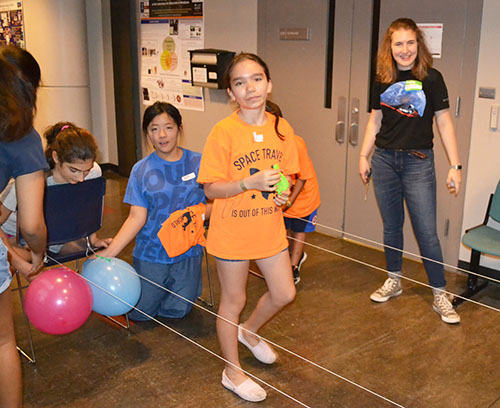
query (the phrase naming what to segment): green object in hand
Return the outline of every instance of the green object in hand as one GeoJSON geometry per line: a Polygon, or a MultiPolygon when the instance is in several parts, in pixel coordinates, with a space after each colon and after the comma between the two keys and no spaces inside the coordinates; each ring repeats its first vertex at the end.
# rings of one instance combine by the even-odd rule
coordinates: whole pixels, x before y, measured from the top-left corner
{"type": "MultiPolygon", "coordinates": [[[[289,188],[289,183],[286,177],[281,173],[280,174],[280,180],[277,184],[277,188],[276,191],[278,195],[280,195],[289,188]]],[[[279,166],[278,164],[274,164],[272,167],[273,169],[278,170],[279,170],[279,166]]]]}

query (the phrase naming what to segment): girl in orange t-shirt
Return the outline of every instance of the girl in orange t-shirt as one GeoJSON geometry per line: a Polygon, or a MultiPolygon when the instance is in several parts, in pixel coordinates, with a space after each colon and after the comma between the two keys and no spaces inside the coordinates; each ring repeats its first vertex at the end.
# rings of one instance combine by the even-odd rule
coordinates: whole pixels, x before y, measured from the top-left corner
{"type": "Polygon", "coordinates": [[[266,391],[242,372],[238,356],[238,341],[247,346],[257,359],[264,363],[271,364],[278,358],[273,349],[256,334],[273,316],[294,299],[295,291],[281,206],[287,202],[290,190],[277,194],[276,189],[281,176],[280,171],[271,168],[276,163],[286,176],[299,172],[298,158],[293,129],[287,122],[265,111],[266,99],[272,88],[268,67],[261,58],[253,54],[241,53],[235,57],[228,67],[226,77],[230,99],[238,103],[240,109],[214,126],[208,138],[203,152],[198,179],[204,186],[206,196],[214,201],[207,241],[207,251],[215,256],[221,288],[221,297],[218,315],[237,325],[246,300],[246,286],[249,268],[249,260],[254,260],[265,278],[269,290],[260,299],[248,320],[237,327],[221,319],[217,319],[217,333],[223,357],[228,361],[222,375],[222,385],[247,401],[263,401],[266,397],[266,391]]]}

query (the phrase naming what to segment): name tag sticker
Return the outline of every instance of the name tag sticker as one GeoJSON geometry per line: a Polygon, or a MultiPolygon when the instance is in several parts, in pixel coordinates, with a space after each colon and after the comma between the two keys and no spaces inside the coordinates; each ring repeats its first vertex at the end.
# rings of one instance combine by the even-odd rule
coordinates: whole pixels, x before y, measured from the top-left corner
{"type": "Polygon", "coordinates": [[[423,89],[422,82],[421,82],[417,80],[409,80],[405,81],[405,91],[419,91],[423,89]]]}
{"type": "Polygon", "coordinates": [[[196,176],[194,172],[192,172],[190,173],[181,177],[182,181],[188,181],[195,178],[196,176]]]}
{"type": "Polygon", "coordinates": [[[253,135],[255,143],[256,142],[263,142],[264,137],[263,134],[258,134],[254,131],[253,135]]]}

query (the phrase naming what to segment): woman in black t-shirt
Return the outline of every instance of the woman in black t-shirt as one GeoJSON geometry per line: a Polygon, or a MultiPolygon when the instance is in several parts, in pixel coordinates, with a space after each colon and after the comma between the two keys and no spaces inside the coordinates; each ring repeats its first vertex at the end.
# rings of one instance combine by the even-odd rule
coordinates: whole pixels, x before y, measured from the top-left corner
{"type": "Polygon", "coordinates": [[[360,152],[359,171],[362,181],[367,184],[372,173],[375,193],[383,221],[386,262],[389,277],[381,287],[371,294],[370,298],[376,302],[384,302],[402,293],[401,285],[404,212],[404,201],[406,203],[434,297],[433,308],[446,323],[459,323],[460,319],[444,291],[446,284],[444,273],[442,253],[436,229],[436,183],[433,148],[433,121],[435,117],[450,163],[450,168],[446,182],[451,194],[458,195],[461,182],[461,169],[455,132],[450,113],[446,86],[440,72],[432,68],[432,57],[424,41],[423,34],[412,19],[401,18],[394,21],[387,30],[377,57],[377,79],[374,85],[370,103],[371,113],[360,152]],[[369,158],[375,145],[370,164],[369,158]]]}

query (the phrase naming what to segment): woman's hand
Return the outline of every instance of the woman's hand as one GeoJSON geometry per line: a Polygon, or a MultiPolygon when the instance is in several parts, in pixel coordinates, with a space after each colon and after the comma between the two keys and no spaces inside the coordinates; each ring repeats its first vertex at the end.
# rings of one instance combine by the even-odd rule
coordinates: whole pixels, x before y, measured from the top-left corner
{"type": "Polygon", "coordinates": [[[277,189],[277,185],[280,180],[281,174],[280,170],[274,169],[269,169],[267,170],[262,170],[244,179],[245,186],[249,189],[254,189],[262,191],[271,192],[275,191],[277,189]]]}
{"type": "Polygon", "coordinates": [[[367,157],[365,156],[360,156],[359,165],[359,174],[361,178],[363,183],[366,185],[369,181],[369,176],[371,173],[371,167],[367,157]]]}
{"type": "Polygon", "coordinates": [[[450,193],[454,195],[456,197],[458,194],[460,190],[461,180],[461,170],[451,168],[449,171],[446,183],[450,193]]]}

